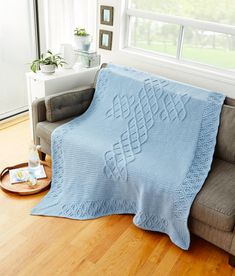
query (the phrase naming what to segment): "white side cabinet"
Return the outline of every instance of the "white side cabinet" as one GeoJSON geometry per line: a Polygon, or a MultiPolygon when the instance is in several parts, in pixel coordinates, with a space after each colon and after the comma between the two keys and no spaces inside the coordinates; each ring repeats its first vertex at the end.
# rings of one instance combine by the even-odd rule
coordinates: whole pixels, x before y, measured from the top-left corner
{"type": "Polygon", "coordinates": [[[92,86],[95,78],[96,73],[99,69],[99,67],[91,68],[86,68],[76,67],[72,69],[65,69],[57,70],[53,75],[47,75],[39,72],[37,73],[32,72],[26,73],[27,84],[28,100],[29,110],[31,125],[32,127],[32,103],[35,99],[40,98],[60,92],[77,88],[87,88],[92,86]]]}

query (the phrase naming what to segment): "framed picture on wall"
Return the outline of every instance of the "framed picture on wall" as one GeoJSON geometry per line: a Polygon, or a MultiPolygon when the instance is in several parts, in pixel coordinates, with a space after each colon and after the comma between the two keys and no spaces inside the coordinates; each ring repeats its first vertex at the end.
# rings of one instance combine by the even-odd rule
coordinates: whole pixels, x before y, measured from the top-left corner
{"type": "Polygon", "coordinates": [[[99,33],[99,48],[109,50],[113,49],[112,48],[112,31],[102,30],[100,30],[99,33]]]}
{"type": "Polygon", "coordinates": [[[109,6],[105,6],[101,5],[100,8],[100,22],[101,24],[113,26],[114,9],[113,7],[109,6]]]}

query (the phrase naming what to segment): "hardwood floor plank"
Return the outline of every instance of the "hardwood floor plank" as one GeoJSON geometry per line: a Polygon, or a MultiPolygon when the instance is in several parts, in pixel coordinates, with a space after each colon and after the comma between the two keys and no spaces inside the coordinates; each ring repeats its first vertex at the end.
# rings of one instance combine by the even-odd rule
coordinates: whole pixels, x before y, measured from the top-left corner
{"type": "Polygon", "coordinates": [[[156,245],[160,242],[161,238],[156,236],[154,232],[145,231],[145,235],[143,237],[142,241],[141,246],[137,252],[137,254],[132,263],[129,269],[128,274],[131,275],[137,275],[137,274],[144,266],[144,265],[153,251],[156,247],[156,245]]]}
{"type": "Polygon", "coordinates": [[[28,112],[24,112],[24,113],[18,115],[11,118],[0,121],[0,130],[7,129],[5,128],[11,127],[15,125],[21,123],[19,122],[27,121],[28,123],[29,119],[29,114],[28,112]]]}
{"type": "Polygon", "coordinates": [[[158,234],[159,240],[154,249],[147,260],[143,266],[137,273],[138,276],[140,276],[144,274],[142,273],[146,273],[146,275],[152,275],[154,271],[158,266],[161,262],[168,250],[171,244],[171,243],[168,238],[167,240],[163,234],[158,234]]]}
{"type": "Polygon", "coordinates": [[[1,171],[4,167],[11,165],[15,165],[15,164],[27,161],[28,153],[28,151],[31,139],[29,129],[29,121],[27,120],[23,122],[7,128],[2,130],[0,130],[0,153],[1,151],[0,160],[0,167],[1,171]]]}
{"type": "Polygon", "coordinates": [[[156,268],[153,273],[153,275],[169,275],[171,271],[171,270],[183,253],[181,249],[172,244],[168,249],[165,255],[162,259],[158,266],[156,268]]]}
{"type": "Polygon", "coordinates": [[[86,259],[93,263],[96,263],[109,249],[112,245],[120,236],[129,226],[131,222],[132,218],[131,216],[121,216],[123,215],[117,216],[118,219],[116,220],[114,215],[112,219],[112,220],[113,221],[109,220],[111,222],[110,225],[107,225],[104,232],[104,227],[102,230],[102,239],[100,236],[99,243],[98,245],[93,248],[92,252],[88,255],[86,259]]]}
{"type": "MultiPolygon", "coordinates": [[[[131,224],[123,233],[103,256],[96,264],[95,270],[99,269],[98,270],[101,275],[135,275],[136,271],[132,274],[135,270],[135,266],[139,263],[138,257],[142,254],[139,252],[144,248],[142,243],[149,243],[153,242],[153,239],[150,233],[142,230],[131,224]]],[[[150,244],[149,245],[150,251],[152,250],[150,244]]],[[[94,273],[94,271],[90,271],[90,273],[94,273]]]]}

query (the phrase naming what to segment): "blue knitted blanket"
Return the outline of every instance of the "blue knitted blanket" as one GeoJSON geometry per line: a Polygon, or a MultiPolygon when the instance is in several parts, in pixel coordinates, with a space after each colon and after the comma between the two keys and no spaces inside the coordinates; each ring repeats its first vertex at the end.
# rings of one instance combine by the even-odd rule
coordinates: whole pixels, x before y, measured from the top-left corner
{"type": "Polygon", "coordinates": [[[133,222],[137,226],[144,229],[166,233],[175,244],[183,249],[188,249],[190,242],[190,236],[187,223],[192,202],[204,183],[210,169],[214,151],[221,109],[224,99],[222,94],[212,92],[128,68],[110,65],[99,73],[95,95],[89,109],[82,115],[55,130],[52,135],[52,170],[53,174],[51,190],[31,212],[35,215],[60,216],[75,219],[90,219],[112,214],[134,214],[133,222]]]}

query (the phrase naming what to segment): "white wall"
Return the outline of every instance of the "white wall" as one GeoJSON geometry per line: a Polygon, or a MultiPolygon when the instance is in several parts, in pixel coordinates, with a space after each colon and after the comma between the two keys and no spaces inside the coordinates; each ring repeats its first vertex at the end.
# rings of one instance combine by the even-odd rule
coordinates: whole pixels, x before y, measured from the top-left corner
{"type": "Polygon", "coordinates": [[[102,57],[102,62],[111,62],[122,65],[132,66],[138,69],[161,75],[162,76],[208,89],[221,92],[228,96],[235,98],[235,73],[226,75],[226,74],[210,71],[210,70],[194,68],[191,66],[170,61],[166,61],[156,57],[150,57],[141,53],[134,53],[124,48],[123,35],[125,31],[125,22],[126,18],[124,12],[125,4],[125,0],[98,0],[97,17],[97,39],[98,37],[98,30],[101,29],[109,30],[113,31],[113,47],[112,51],[109,51],[101,49],[98,50],[102,57]],[[114,27],[104,25],[100,25],[99,10],[99,5],[109,5],[114,7],[114,27]]]}

